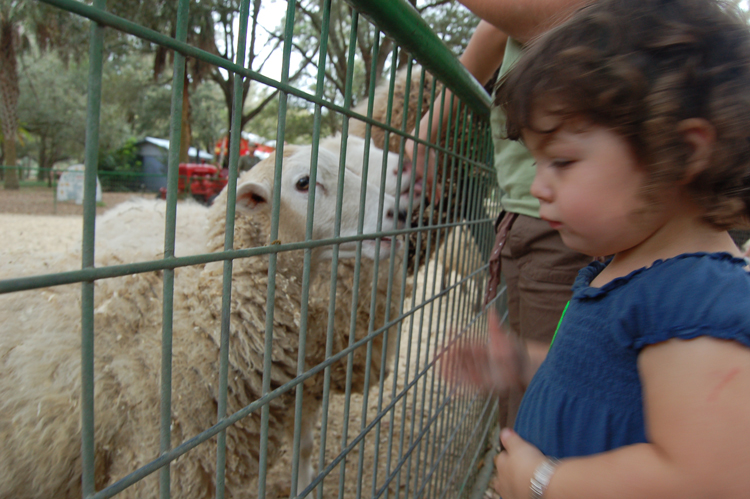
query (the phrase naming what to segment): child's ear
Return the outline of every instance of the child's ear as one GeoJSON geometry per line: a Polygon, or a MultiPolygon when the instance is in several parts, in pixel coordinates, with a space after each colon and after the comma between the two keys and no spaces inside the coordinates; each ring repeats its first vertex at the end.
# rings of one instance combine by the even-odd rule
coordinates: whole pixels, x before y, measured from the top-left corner
{"type": "Polygon", "coordinates": [[[695,177],[708,167],[713,150],[716,134],[715,129],[710,122],[702,118],[689,118],[678,123],[678,133],[680,133],[691,151],[684,177],[681,182],[688,185],[695,177]]]}

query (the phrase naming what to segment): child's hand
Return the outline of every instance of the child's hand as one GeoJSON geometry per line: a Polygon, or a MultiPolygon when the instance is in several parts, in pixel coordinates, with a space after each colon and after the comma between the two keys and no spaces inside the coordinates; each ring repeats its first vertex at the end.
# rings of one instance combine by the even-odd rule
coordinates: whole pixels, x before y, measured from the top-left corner
{"type": "Polygon", "coordinates": [[[501,439],[504,449],[495,459],[497,474],[493,486],[503,499],[525,499],[529,497],[531,480],[535,470],[546,458],[538,449],[524,440],[517,434],[508,428],[501,431],[501,439]]]}
{"type": "Polygon", "coordinates": [[[464,346],[455,345],[446,352],[443,362],[445,367],[443,376],[451,382],[467,382],[487,392],[503,392],[514,386],[525,387],[530,379],[528,354],[524,346],[516,338],[505,331],[496,312],[491,308],[488,313],[489,324],[488,329],[489,343],[464,346]]]}

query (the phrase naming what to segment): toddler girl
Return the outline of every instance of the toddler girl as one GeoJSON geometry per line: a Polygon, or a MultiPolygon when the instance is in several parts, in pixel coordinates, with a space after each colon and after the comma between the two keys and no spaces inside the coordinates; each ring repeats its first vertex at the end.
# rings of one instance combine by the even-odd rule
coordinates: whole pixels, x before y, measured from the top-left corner
{"type": "Polygon", "coordinates": [[[508,114],[507,136],[525,142],[538,163],[531,193],[541,201],[540,213],[572,249],[593,256],[608,256],[607,263],[593,262],[580,273],[550,349],[537,371],[543,354],[520,355],[491,315],[489,349],[465,348],[449,352],[455,374],[491,389],[530,381],[514,429],[502,431],[503,452],[496,458],[496,488],[504,499],[706,498],[735,499],[750,497],[750,273],[726,229],[748,222],[750,214],[750,31],[740,15],[720,0],[603,0],[585,8],[535,42],[500,85],[496,101],[508,114]]]}

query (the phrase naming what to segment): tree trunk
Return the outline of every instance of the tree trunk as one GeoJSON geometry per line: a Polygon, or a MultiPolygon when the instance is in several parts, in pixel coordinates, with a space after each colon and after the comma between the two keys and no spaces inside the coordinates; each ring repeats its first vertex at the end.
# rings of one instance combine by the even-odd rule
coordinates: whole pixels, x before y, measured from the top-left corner
{"type": "Polygon", "coordinates": [[[15,46],[15,27],[6,18],[0,22],[0,117],[4,139],[4,163],[11,168],[5,170],[4,183],[6,189],[19,189],[18,173],[15,167],[17,160],[16,146],[17,128],[17,106],[19,93],[15,46]]]}
{"type": "Polygon", "coordinates": [[[41,182],[45,180],[49,177],[49,172],[47,168],[47,141],[46,136],[42,135],[40,138],[38,164],[39,167],[38,172],[37,180],[41,182]]]}
{"type": "Polygon", "coordinates": [[[179,157],[179,163],[185,163],[190,162],[188,155],[191,139],[190,113],[189,92],[189,80],[187,74],[187,60],[185,69],[183,96],[182,114],[181,137],[179,157]]]}

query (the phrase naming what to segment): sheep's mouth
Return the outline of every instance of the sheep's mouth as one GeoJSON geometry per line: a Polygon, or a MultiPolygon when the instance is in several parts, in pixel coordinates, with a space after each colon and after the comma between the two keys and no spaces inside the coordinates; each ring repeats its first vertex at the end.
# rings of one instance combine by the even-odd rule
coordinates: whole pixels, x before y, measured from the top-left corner
{"type": "Polygon", "coordinates": [[[380,237],[380,248],[381,254],[385,249],[386,251],[390,250],[391,245],[394,245],[396,250],[400,249],[402,243],[400,239],[396,238],[386,237],[380,237]]]}
{"type": "Polygon", "coordinates": [[[400,249],[402,243],[398,238],[384,237],[380,237],[379,242],[375,239],[363,240],[363,249],[365,249],[365,253],[369,254],[370,258],[374,258],[376,250],[379,244],[378,259],[381,260],[388,259],[390,256],[391,250],[394,245],[396,250],[400,249]]]}

